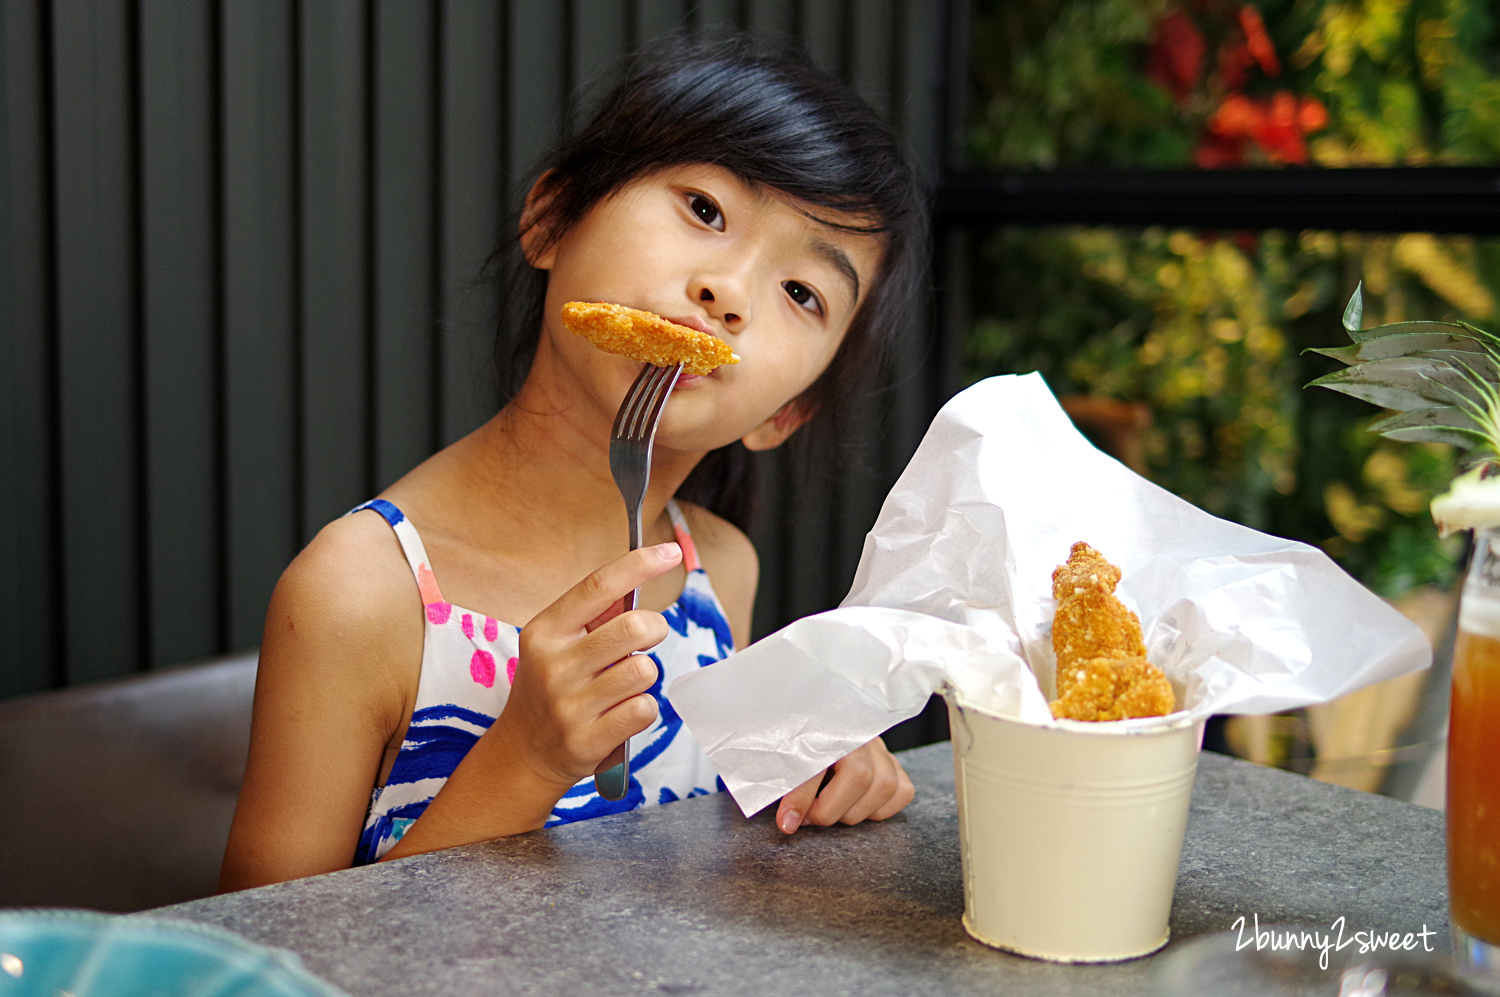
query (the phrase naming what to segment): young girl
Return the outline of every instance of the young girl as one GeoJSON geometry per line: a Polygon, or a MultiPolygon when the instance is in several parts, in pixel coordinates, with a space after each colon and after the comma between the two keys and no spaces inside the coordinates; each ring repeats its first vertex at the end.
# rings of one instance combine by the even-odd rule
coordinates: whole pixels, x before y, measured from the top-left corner
{"type": "MultiPolygon", "coordinates": [[[[736,524],[746,514],[748,451],[776,448],[807,423],[832,421],[907,313],[921,263],[924,206],[895,136],[843,85],[798,65],[762,59],[737,45],[682,51],[631,72],[585,129],[550,156],[526,200],[518,231],[527,274],[506,303],[523,330],[507,369],[525,378],[503,409],[480,429],[431,457],[368,504],[323,529],[285,572],[271,600],[261,652],[249,762],[224,862],[221,889],[240,889],[716,791],[717,775],[665,696],[672,679],[747,644],[758,569],[754,549],[736,524]],[[647,547],[628,553],[625,511],[607,464],[612,419],[640,364],[599,350],[560,326],[559,307],[570,300],[619,302],[727,339],[742,362],[678,382],[659,426],[644,517],[647,547]],[[629,793],[616,803],[597,796],[592,776],[615,765],[634,736],[629,793]],[[621,614],[622,596],[639,586],[641,608],[621,614]]],[[[878,738],[784,798],[776,816],[779,829],[889,818],[912,799],[911,781],[878,738]]]]}

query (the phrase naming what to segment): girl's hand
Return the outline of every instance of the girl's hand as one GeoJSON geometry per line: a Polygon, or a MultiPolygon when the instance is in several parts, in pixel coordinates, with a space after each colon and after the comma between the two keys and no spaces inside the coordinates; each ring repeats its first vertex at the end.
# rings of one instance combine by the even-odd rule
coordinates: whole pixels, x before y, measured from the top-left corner
{"type": "Polygon", "coordinates": [[[657,717],[657,704],[647,692],[658,679],[657,666],[649,656],[633,653],[651,649],[665,639],[669,629],[662,614],[641,609],[621,614],[622,595],[677,565],[683,555],[675,542],[636,550],[598,569],[536,616],[522,629],[519,639],[519,659],[512,689],[496,727],[522,736],[523,754],[538,777],[564,792],[584,778],[610,767],[627,738],[646,729],[657,717]]]}
{"type": "Polygon", "coordinates": [[[875,738],[831,766],[832,778],[823,786],[824,773],[819,774],[782,798],[775,823],[784,833],[791,834],[804,824],[829,826],[837,822],[852,825],[867,819],[883,820],[901,811],[915,796],[911,780],[880,738],[875,738]]]}

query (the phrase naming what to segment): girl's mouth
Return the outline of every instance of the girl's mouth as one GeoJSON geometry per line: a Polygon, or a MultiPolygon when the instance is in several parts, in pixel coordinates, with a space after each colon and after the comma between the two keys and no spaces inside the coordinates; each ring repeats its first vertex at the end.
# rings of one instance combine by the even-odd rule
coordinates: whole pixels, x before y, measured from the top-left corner
{"type": "Polygon", "coordinates": [[[668,321],[710,335],[716,335],[715,331],[702,317],[694,315],[687,316],[661,316],[668,321]]]}
{"type": "MultiPolygon", "coordinates": [[[[678,316],[662,315],[667,321],[710,335],[719,336],[711,324],[702,317],[695,315],[678,316]]],[[[716,378],[719,373],[718,368],[706,375],[699,375],[684,373],[680,376],[676,384],[676,389],[685,389],[693,387],[707,380],[716,378]]]]}

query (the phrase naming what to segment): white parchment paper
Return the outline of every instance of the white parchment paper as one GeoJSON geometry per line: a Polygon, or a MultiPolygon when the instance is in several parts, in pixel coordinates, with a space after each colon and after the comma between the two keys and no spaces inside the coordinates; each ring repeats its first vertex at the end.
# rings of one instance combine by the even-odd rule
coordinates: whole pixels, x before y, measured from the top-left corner
{"type": "MultiPolygon", "coordinates": [[[[1354,689],[1430,665],[1431,648],[1420,630],[1314,548],[1215,518],[1154,485],[1089,444],[1075,429],[1038,374],[989,378],[954,397],[940,412],[884,504],[866,543],[851,591],[839,609],[800,620],[716,664],[679,678],[669,689],[670,701],[705,749],[746,816],[757,811],[899,721],[918,714],[934,690],[949,689],[971,704],[1030,723],[1052,724],[1047,700],[1053,689],[1051,573],[1078,539],[1088,542],[1123,570],[1117,595],[1141,617],[1148,656],[1174,683],[1179,710],[1170,720],[1220,713],[1264,713],[1327,701],[1354,689]]],[[[1171,721],[1154,718],[1122,722],[1145,727],[1171,721]]]]}

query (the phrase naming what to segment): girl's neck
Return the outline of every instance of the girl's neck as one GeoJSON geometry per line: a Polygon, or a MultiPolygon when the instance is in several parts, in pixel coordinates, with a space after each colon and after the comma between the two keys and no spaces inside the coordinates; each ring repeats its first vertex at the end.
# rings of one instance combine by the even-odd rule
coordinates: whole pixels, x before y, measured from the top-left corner
{"type": "MultiPolygon", "coordinates": [[[[488,534],[496,539],[495,548],[515,549],[517,534],[531,539],[522,546],[549,546],[564,558],[573,553],[584,563],[596,565],[625,552],[627,523],[623,502],[609,470],[608,452],[613,413],[603,413],[566,390],[566,379],[547,376],[547,358],[541,356],[518,395],[489,421],[455,447],[455,471],[462,475],[468,509],[462,517],[467,529],[478,530],[475,540],[488,534]]],[[[666,504],[701,457],[660,451],[654,455],[650,485],[642,510],[647,543],[668,539],[659,528],[666,504]]]]}

